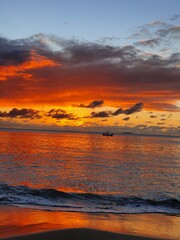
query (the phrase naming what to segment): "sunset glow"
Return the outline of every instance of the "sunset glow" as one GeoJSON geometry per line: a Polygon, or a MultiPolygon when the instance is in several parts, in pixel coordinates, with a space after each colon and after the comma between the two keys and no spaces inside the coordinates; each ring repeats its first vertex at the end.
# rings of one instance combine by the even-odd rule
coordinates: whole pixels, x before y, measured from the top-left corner
{"type": "Polygon", "coordinates": [[[68,130],[101,131],[109,127],[115,132],[131,131],[135,133],[146,133],[176,135],[180,135],[179,120],[180,73],[179,64],[180,58],[178,42],[179,36],[179,17],[177,15],[168,19],[154,19],[148,22],[143,22],[141,26],[134,26],[133,30],[120,41],[113,36],[103,37],[96,41],[62,36],[52,32],[47,33],[31,34],[31,36],[24,35],[24,38],[12,39],[1,36],[0,41],[0,93],[0,102],[1,106],[0,113],[0,124],[2,128],[24,128],[68,130]],[[140,108],[129,112],[128,109],[132,109],[138,104],[142,104],[140,108]],[[102,100],[102,104],[95,104],[102,100]]]}
{"type": "Polygon", "coordinates": [[[11,0],[0,0],[0,217],[0,239],[19,240],[61,240],[69,239],[74,240],[84,239],[88,240],[143,239],[164,239],[175,240],[180,239],[180,195],[179,188],[180,166],[180,19],[180,0],[11,0]]]}

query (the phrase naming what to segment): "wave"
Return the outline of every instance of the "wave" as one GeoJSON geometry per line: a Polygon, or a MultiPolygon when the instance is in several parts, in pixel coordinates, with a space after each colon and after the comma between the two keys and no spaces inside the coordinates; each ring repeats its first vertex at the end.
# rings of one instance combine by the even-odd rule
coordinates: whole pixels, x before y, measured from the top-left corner
{"type": "Polygon", "coordinates": [[[6,184],[0,184],[0,204],[14,205],[16,206],[43,209],[49,210],[70,211],[78,212],[97,213],[159,213],[176,214],[180,214],[180,201],[175,198],[162,197],[158,199],[144,199],[139,197],[133,196],[124,197],[119,195],[107,195],[84,193],[69,193],[52,189],[33,189],[28,187],[22,186],[10,186],[6,184]]]}

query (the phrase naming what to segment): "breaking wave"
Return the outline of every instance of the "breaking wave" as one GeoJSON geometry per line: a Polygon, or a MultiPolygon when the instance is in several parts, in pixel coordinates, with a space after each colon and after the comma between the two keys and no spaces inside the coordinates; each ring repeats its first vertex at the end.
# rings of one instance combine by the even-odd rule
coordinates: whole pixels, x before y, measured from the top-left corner
{"type": "Polygon", "coordinates": [[[84,212],[91,213],[152,213],[180,214],[180,201],[175,198],[162,197],[159,199],[145,199],[134,196],[128,196],[126,197],[118,195],[106,195],[86,193],[71,193],[60,191],[53,189],[33,189],[28,187],[22,186],[10,186],[6,184],[0,184],[0,204],[14,205],[14,206],[35,208],[40,209],[62,211],[84,212]]]}

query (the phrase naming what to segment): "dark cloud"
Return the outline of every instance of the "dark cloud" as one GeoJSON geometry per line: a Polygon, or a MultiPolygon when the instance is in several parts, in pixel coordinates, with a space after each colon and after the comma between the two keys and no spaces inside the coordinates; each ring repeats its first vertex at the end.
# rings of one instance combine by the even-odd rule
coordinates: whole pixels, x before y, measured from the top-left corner
{"type": "Polygon", "coordinates": [[[39,111],[31,109],[25,109],[27,108],[20,109],[14,108],[8,112],[0,112],[0,117],[2,118],[6,117],[4,118],[26,118],[35,119],[39,119],[42,117],[39,115],[39,111]]]}
{"type": "Polygon", "coordinates": [[[120,114],[123,114],[123,110],[124,109],[120,108],[116,110],[112,115],[116,116],[120,114]]]}
{"type": "MultiPolygon", "coordinates": [[[[129,115],[134,113],[139,112],[143,109],[143,103],[138,103],[133,106],[129,108],[124,110],[121,108],[118,109],[113,112],[111,111],[106,111],[96,112],[92,112],[90,117],[104,117],[117,116],[121,114],[124,114],[129,115]]],[[[129,118],[125,118],[128,119],[129,121],[129,118]]]]}
{"type": "Polygon", "coordinates": [[[123,118],[124,121],[128,121],[130,118],[131,117],[127,117],[123,118]]]}
{"type": "Polygon", "coordinates": [[[125,49],[113,46],[90,42],[84,42],[76,40],[67,40],[54,36],[50,35],[52,36],[48,36],[48,40],[52,41],[52,42],[57,44],[63,51],[55,52],[57,53],[53,55],[57,61],[59,60],[67,64],[79,65],[80,64],[99,63],[110,60],[113,58],[121,59],[127,51],[125,49]]]}
{"type": "Polygon", "coordinates": [[[76,105],[76,107],[85,108],[91,108],[102,107],[104,103],[104,101],[102,100],[96,100],[87,105],[82,104],[78,105],[76,105]]]}
{"type": "Polygon", "coordinates": [[[143,107],[143,103],[138,103],[136,104],[132,107],[123,111],[124,114],[128,115],[138,112],[142,111],[143,107]]]}
{"type": "Polygon", "coordinates": [[[108,111],[102,111],[98,112],[92,112],[90,117],[93,118],[106,118],[110,116],[112,114],[108,111]]]}
{"type": "Polygon", "coordinates": [[[107,46],[92,44],[93,43],[89,44],[86,44],[74,45],[69,48],[66,49],[69,54],[71,55],[71,59],[70,57],[69,60],[71,63],[87,63],[94,62],[101,63],[101,61],[108,61],[114,59],[120,60],[125,57],[125,54],[129,55],[129,54],[126,50],[118,48],[119,47],[114,47],[106,45],[107,46]]]}
{"type": "MultiPolygon", "coordinates": [[[[68,40],[52,35],[48,35],[38,34],[29,38],[11,41],[2,38],[0,42],[1,50],[0,49],[1,54],[7,53],[7,58],[11,60],[17,56],[17,61],[20,62],[26,61],[30,58],[30,54],[32,50],[37,52],[40,55],[45,56],[54,61],[63,64],[69,65],[69,64],[77,66],[82,65],[93,63],[100,64],[103,62],[107,62],[117,60],[121,61],[131,59],[137,55],[138,51],[132,46],[126,46],[121,48],[116,46],[104,45],[96,43],[90,42],[84,42],[76,40],[68,40]],[[54,43],[60,50],[52,51],[51,47],[54,43]],[[12,58],[12,56],[16,51],[16,56],[12,58]],[[19,53],[19,59],[18,57],[19,53]]],[[[3,54],[2,62],[4,58],[3,66],[7,64],[7,62],[3,54]]]]}
{"type": "Polygon", "coordinates": [[[124,114],[128,115],[138,112],[142,111],[143,107],[143,103],[138,103],[128,109],[124,109],[124,110],[121,108],[117,109],[114,113],[111,114],[115,116],[116,116],[120,114],[124,114]]]}
{"type": "Polygon", "coordinates": [[[20,42],[16,41],[11,41],[7,39],[0,37],[0,66],[15,65],[17,65],[29,60],[30,56],[30,48],[27,47],[21,44],[20,42]]]}
{"type": "Polygon", "coordinates": [[[166,121],[166,119],[164,118],[162,118],[161,121],[166,121]]]}
{"type": "Polygon", "coordinates": [[[57,119],[62,119],[73,120],[77,120],[78,118],[74,116],[75,115],[71,113],[67,113],[65,110],[61,109],[51,109],[46,115],[46,116],[57,119]]]}

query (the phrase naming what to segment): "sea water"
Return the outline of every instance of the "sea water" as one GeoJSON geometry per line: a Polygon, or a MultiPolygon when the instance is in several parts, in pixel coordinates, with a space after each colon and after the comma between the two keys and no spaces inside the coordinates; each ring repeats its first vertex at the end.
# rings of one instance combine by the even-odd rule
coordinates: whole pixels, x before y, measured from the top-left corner
{"type": "Polygon", "coordinates": [[[0,204],[5,204],[17,206],[60,211],[89,212],[92,213],[157,213],[180,214],[180,138],[175,137],[123,135],[116,134],[112,137],[108,137],[98,134],[25,131],[9,131],[0,131],[0,204]]]}

